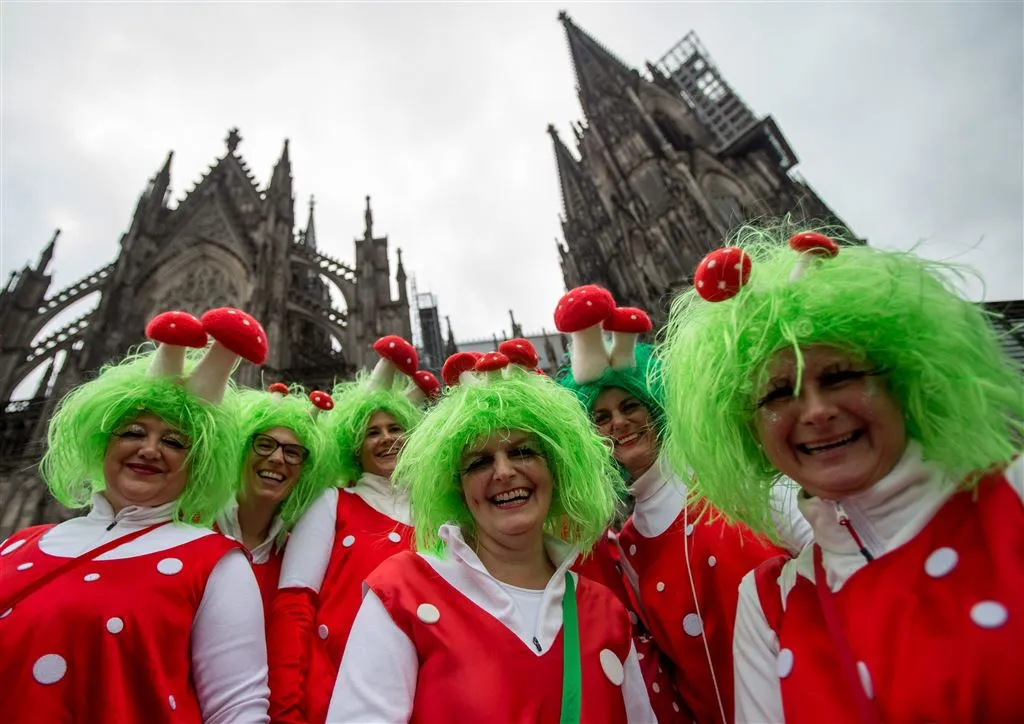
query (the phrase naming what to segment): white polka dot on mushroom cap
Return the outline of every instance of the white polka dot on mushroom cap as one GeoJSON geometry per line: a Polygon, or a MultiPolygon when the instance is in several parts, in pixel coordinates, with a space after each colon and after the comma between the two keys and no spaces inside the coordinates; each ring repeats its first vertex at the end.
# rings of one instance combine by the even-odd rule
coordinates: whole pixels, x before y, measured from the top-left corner
{"type": "Polygon", "coordinates": [[[325,624],[321,624],[318,628],[318,633],[319,637],[323,640],[327,639],[329,635],[329,628],[325,624]]]}
{"type": "Polygon", "coordinates": [[[958,562],[958,554],[953,548],[947,547],[940,547],[932,552],[925,561],[925,570],[928,575],[934,578],[938,578],[944,576],[952,571],[956,566],[958,562]]]}
{"type": "Polygon", "coordinates": [[[251,326],[249,320],[245,319],[243,319],[243,325],[246,326],[251,326]]]}
{"type": "Polygon", "coordinates": [[[396,345],[395,342],[391,342],[390,341],[389,346],[390,349],[394,349],[396,345]]]}
{"type": "Polygon", "coordinates": [[[440,613],[437,607],[429,603],[423,603],[418,606],[416,612],[417,618],[424,623],[431,624],[437,623],[440,618],[440,613]]]}
{"type": "Polygon", "coordinates": [[[1008,618],[1008,611],[1004,605],[995,601],[983,601],[976,604],[971,608],[970,617],[974,623],[983,628],[997,628],[1005,624],[1008,618]]]}
{"type": "Polygon", "coordinates": [[[723,290],[727,287],[726,282],[724,280],[717,282],[717,285],[718,289],[723,290]]]}
{"type": "Polygon", "coordinates": [[[355,537],[352,535],[348,535],[343,538],[342,543],[343,547],[351,547],[355,541],[355,537]]]}
{"type": "Polygon", "coordinates": [[[702,631],[702,623],[700,617],[695,613],[690,613],[683,618],[682,625],[684,632],[691,636],[695,637],[700,635],[702,631]]]}
{"type": "Polygon", "coordinates": [[[777,658],[776,663],[777,674],[781,678],[787,678],[792,671],[794,664],[794,653],[789,649],[784,647],[780,652],[777,658]]]}
{"type": "Polygon", "coordinates": [[[34,678],[38,683],[46,685],[55,683],[61,680],[64,676],[67,670],[67,664],[65,659],[61,656],[57,654],[46,654],[36,660],[33,665],[32,672],[34,678]]]}
{"type": "Polygon", "coordinates": [[[233,315],[237,314],[237,311],[233,309],[229,309],[227,313],[231,315],[233,315]]]}
{"type": "Polygon", "coordinates": [[[183,564],[181,560],[176,558],[171,557],[162,559],[158,562],[157,567],[158,572],[165,575],[173,575],[178,573],[183,569],[183,564]]]}
{"type": "Polygon", "coordinates": [[[0,550],[0,555],[7,555],[21,547],[26,542],[24,538],[11,544],[2,550],[0,550]]]}
{"type": "Polygon", "coordinates": [[[118,617],[112,617],[106,621],[106,630],[112,634],[118,634],[123,630],[124,626],[123,620],[118,617]]]}
{"type": "Polygon", "coordinates": [[[710,259],[708,263],[707,268],[712,269],[710,268],[714,268],[717,264],[717,260],[713,259],[710,259]]]}
{"type": "Polygon", "coordinates": [[[703,288],[704,284],[704,282],[703,280],[699,280],[697,285],[699,289],[700,288],[703,288]]]}
{"type": "Polygon", "coordinates": [[[173,695],[169,695],[168,699],[168,703],[171,710],[175,710],[176,708],[176,701],[174,696],[173,695]]]}
{"type": "Polygon", "coordinates": [[[631,314],[630,317],[631,320],[635,320],[637,319],[637,315],[633,314],[631,314]]]}
{"type": "Polygon", "coordinates": [[[401,541],[401,537],[399,533],[392,531],[387,536],[390,541],[394,543],[397,543],[401,541]]]}
{"type": "Polygon", "coordinates": [[[712,555],[708,557],[708,561],[707,561],[709,566],[712,567],[716,566],[717,562],[717,560],[716,556],[712,555]]]}
{"type": "Polygon", "coordinates": [[[742,263],[738,263],[734,265],[734,269],[737,271],[742,271],[742,263]]]}
{"type": "Polygon", "coordinates": [[[34,564],[31,562],[27,562],[18,565],[17,568],[18,571],[23,571],[32,568],[34,564]]]}
{"type": "Polygon", "coordinates": [[[622,663],[618,658],[615,653],[608,649],[602,649],[599,655],[600,664],[604,673],[610,682],[616,686],[621,686],[624,680],[624,669],[622,663]]]}
{"type": "Polygon", "coordinates": [[[862,661],[858,661],[856,665],[861,683],[868,698],[873,699],[873,686],[869,670],[866,664],[862,661]]]}
{"type": "Polygon", "coordinates": [[[83,580],[87,582],[92,582],[100,579],[100,574],[93,572],[94,573],[89,573],[83,576],[83,580]]]}
{"type": "Polygon", "coordinates": [[[665,590],[665,586],[664,582],[658,581],[656,585],[656,591],[661,592],[665,590]]]}
{"type": "Polygon", "coordinates": [[[588,306],[592,306],[592,301],[588,300],[586,302],[587,307],[588,306]]]}

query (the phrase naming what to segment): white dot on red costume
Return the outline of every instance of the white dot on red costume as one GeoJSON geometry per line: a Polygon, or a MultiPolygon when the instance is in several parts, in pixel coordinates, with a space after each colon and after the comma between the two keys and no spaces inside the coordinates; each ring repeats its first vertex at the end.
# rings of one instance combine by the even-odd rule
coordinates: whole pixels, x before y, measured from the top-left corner
{"type": "Polygon", "coordinates": [[[684,632],[691,636],[695,637],[700,635],[702,631],[702,623],[700,617],[695,613],[690,613],[683,618],[682,625],[684,632]]]}
{"type": "Polygon", "coordinates": [[[394,543],[397,543],[401,541],[401,537],[399,533],[392,531],[387,536],[390,541],[394,543]]]}
{"type": "Polygon", "coordinates": [[[100,574],[96,573],[89,573],[82,577],[85,582],[93,582],[100,579],[100,574]]]}
{"type": "Polygon", "coordinates": [[[64,676],[67,670],[67,664],[65,659],[61,656],[57,654],[46,654],[35,661],[32,669],[33,677],[38,683],[46,685],[55,683],[61,680],[64,676]]]}
{"type": "Polygon", "coordinates": [[[716,566],[717,562],[717,558],[713,555],[708,557],[708,561],[707,561],[709,566],[712,567],[716,566]]]}
{"type": "Polygon", "coordinates": [[[2,550],[0,550],[0,555],[6,555],[16,550],[26,543],[24,538],[11,544],[2,550]]]}
{"type": "Polygon", "coordinates": [[[857,669],[862,686],[869,700],[873,698],[873,687],[870,673],[865,663],[861,661],[857,661],[857,669]]]}
{"type": "Polygon", "coordinates": [[[180,572],[183,568],[183,564],[181,560],[176,558],[164,558],[159,561],[157,565],[158,572],[165,575],[174,575],[180,572]]]}
{"type": "Polygon", "coordinates": [[[660,686],[657,682],[653,682],[655,683],[652,683],[652,689],[654,693],[660,693],[660,686]]]}
{"type": "Polygon", "coordinates": [[[616,686],[621,686],[624,680],[624,669],[622,663],[618,658],[615,653],[608,649],[602,649],[599,655],[600,664],[604,673],[610,682],[616,686]]]}
{"type": "Polygon", "coordinates": [[[665,590],[665,586],[664,582],[659,581],[656,585],[656,591],[661,592],[665,590]]]}
{"type": "Polygon", "coordinates": [[[8,609],[2,613],[0,613],[0,619],[4,618],[8,616],[12,613],[13,609],[13,607],[8,609]]]}
{"type": "Polygon", "coordinates": [[[431,624],[437,623],[440,618],[440,613],[437,607],[428,603],[424,603],[417,606],[416,614],[420,621],[424,623],[431,624]]]}
{"type": "Polygon", "coordinates": [[[639,652],[638,653],[637,655],[638,661],[642,661],[644,658],[644,654],[639,652]]]}
{"type": "Polygon", "coordinates": [[[345,547],[351,547],[355,541],[355,537],[352,535],[347,535],[342,541],[342,545],[345,547]]]}
{"type": "Polygon", "coordinates": [[[676,702],[672,702],[672,707],[674,711],[678,713],[680,710],[679,706],[676,702]]]}
{"type": "Polygon", "coordinates": [[[168,703],[171,710],[175,710],[176,708],[176,701],[174,696],[173,695],[169,695],[168,699],[168,703]]]}
{"type": "Polygon", "coordinates": [[[631,556],[637,555],[636,554],[637,548],[635,544],[631,544],[629,548],[629,552],[631,556]]]}
{"type": "Polygon", "coordinates": [[[970,616],[973,622],[983,628],[997,628],[1005,624],[1008,618],[1008,612],[1005,606],[995,601],[983,601],[974,605],[971,609],[970,616]]]}
{"type": "Polygon", "coordinates": [[[118,617],[112,617],[106,621],[106,629],[112,634],[118,634],[123,630],[124,626],[123,620],[118,617]]]}
{"type": "Polygon", "coordinates": [[[787,678],[792,671],[794,664],[794,654],[789,648],[783,648],[779,654],[776,663],[777,673],[780,678],[787,678]]]}
{"type": "Polygon", "coordinates": [[[21,564],[17,566],[17,571],[23,571],[32,568],[34,564],[31,562],[27,562],[21,564]]]}
{"type": "Polygon", "coordinates": [[[329,635],[329,628],[325,624],[321,624],[318,628],[318,633],[319,637],[323,640],[327,639],[329,635]]]}
{"type": "Polygon", "coordinates": [[[953,548],[947,547],[940,547],[932,552],[925,561],[925,570],[928,575],[934,578],[938,578],[944,576],[952,571],[956,566],[958,562],[958,554],[953,548]]]}
{"type": "Polygon", "coordinates": [[[687,524],[685,528],[685,535],[688,536],[692,535],[694,530],[694,526],[691,522],[691,524],[687,524]]]}

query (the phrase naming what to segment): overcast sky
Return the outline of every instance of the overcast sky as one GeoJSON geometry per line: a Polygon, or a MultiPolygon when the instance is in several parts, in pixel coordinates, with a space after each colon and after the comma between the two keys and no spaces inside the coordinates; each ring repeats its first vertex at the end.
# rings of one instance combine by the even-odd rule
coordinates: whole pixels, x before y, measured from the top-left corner
{"type": "Polygon", "coordinates": [[[298,224],[305,226],[307,197],[315,193],[318,237],[322,250],[351,263],[363,223],[363,198],[372,194],[376,229],[399,248],[420,292],[435,292],[459,339],[487,337],[507,329],[510,306],[527,332],[552,327],[551,312],[563,289],[556,248],[562,202],[546,124],[552,122],[569,139],[568,122],[581,118],[571,60],[557,11],[564,6],[577,23],[630,65],[657,60],[691,29],[697,32],[729,83],[759,115],[773,114],[801,160],[797,170],[857,233],[882,247],[919,247],[919,254],[971,263],[981,272],[989,299],[1024,298],[1022,132],[1024,113],[1021,3],[902,3],[442,4],[46,4],[4,1],[2,7],[2,123],[0,265],[3,276],[36,257],[56,226],[63,229],[52,268],[55,291],[113,259],[140,192],[173,148],[172,188],[177,201],[223,152],[227,129],[238,126],[244,139],[238,149],[264,186],[286,138],[290,138],[298,224]]]}

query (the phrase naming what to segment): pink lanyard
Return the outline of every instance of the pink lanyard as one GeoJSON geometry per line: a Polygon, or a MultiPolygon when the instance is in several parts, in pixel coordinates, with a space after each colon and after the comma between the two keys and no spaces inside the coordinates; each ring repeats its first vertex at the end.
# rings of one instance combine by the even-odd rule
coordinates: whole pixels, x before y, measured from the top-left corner
{"type": "MultiPolygon", "coordinates": [[[[138,538],[155,529],[167,524],[172,521],[163,521],[149,526],[108,542],[96,548],[90,550],[74,558],[69,559],[47,573],[37,578],[16,592],[0,605],[0,611],[6,611],[39,589],[82,564],[88,562],[109,551],[121,545],[126,544],[138,538]]],[[[39,530],[36,535],[24,540],[31,542],[43,535],[47,530],[39,530]]]]}

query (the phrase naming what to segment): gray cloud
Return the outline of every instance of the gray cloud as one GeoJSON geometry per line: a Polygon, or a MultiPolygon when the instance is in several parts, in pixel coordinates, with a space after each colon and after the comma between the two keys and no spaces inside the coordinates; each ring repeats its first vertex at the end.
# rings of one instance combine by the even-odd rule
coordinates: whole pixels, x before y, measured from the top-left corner
{"type": "MultiPolygon", "coordinates": [[[[178,200],[222,152],[224,132],[237,124],[245,138],[239,149],[262,185],[289,137],[300,226],[305,224],[305,199],[316,193],[318,239],[326,253],[351,261],[353,238],[362,232],[363,195],[372,194],[377,229],[399,248],[421,291],[434,291],[460,338],[484,337],[508,327],[509,306],[528,331],[551,326],[551,310],[562,290],[554,239],[559,235],[560,192],[545,126],[552,121],[563,131],[580,116],[568,50],[554,4],[48,5],[4,3],[0,260],[3,275],[35,257],[57,225],[64,229],[52,269],[59,287],[113,259],[139,193],[171,148],[175,150],[172,186],[178,200]]],[[[697,31],[727,79],[757,113],[774,115],[801,159],[799,172],[858,233],[884,248],[917,248],[922,255],[970,263],[979,269],[991,299],[1024,297],[1022,130],[1024,126],[1024,60],[1021,4],[567,4],[574,20],[630,65],[656,60],[691,28],[697,31]]]]}

